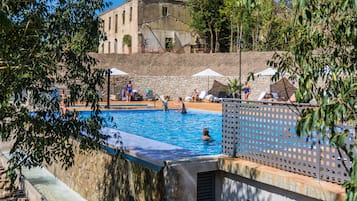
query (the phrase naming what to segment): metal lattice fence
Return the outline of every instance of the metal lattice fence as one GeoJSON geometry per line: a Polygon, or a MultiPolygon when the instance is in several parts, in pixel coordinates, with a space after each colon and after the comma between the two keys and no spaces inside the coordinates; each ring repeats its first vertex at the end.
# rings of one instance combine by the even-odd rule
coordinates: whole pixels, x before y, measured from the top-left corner
{"type": "MultiPolygon", "coordinates": [[[[337,150],[329,144],[328,140],[319,138],[320,136],[313,132],[309,138],[305,136],[299,138],[296,134],[295,128],[298,117],[298,112],[308,105],[299,105],[299,106],[286,103],[263,102],[253,101],[243,101],[231,99],[224,99],[223,104],[223,115],[222,119],[223,131],[222,147],[223,153],[229,155],[284,170],[296,173],[321,179],[322,180],[340,184],[349,179],[341,160],[345,160],[348,167],[351,167],[351,162],[347,160],[345,155],[340,156],[337,150]]],[[[350,132],[352,138],[355,134],[354,129],[350,126],[350,132]]]]}

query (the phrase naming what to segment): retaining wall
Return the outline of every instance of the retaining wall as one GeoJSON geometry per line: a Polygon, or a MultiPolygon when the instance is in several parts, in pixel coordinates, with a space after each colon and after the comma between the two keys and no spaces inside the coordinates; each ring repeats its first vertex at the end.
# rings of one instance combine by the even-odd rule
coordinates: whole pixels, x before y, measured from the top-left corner
{"type": "MultiPolygon", "coordinates": [[[[131,80],[134,86],[134,89],[138,90],[141,95],[145,95],[146,89],[151,89],[155,93],[159,95],[169,95],[171,100],[175,100],[180,97],[192,96],[194,88],[200,91],[211,89],[215,79],[223,84],[227,85],[229,79],[232,80],[238,77],[209,77],[209,81],[207,77],[178,76],[115,76],[111,76],[111,81],[110,94],[116,95],[119,99],[122,90],[124,89],[127,82],[131,80]]],[[[250,81],[249,83],[252,89],[249,99],[256,100],[262,92],[266,92],[270,91],[270,76],[264,76],[260,77],[257,77],[254,81],[250,81]]],[[[104,92],[104,98],[107,94],[107,87],[105,86],[103,90],[104,92]]],[[[241,80],[246,80],[245,75],[241,80]]]]}
{"type": "Polygon", "coordinates": [[[103,151],[80,152],[77,147],[75,157],[75,162],[73,166],[67,170],[63,169],[60,164],[54,164],[48,167],[48,170],[74,190],[78,192],[83,197],[89,201],[108,200],[108,201],[141,200],[163,200],[166,194],[164,186],[163,171],[155,171],[128,160],[118,155],[111,155],[103,151]]]}
{"type": "Polygon", "coordinates": [[[317,200],[335,201],[344,199],[344,190],[338,185],[321,181],[316,181],[312,178],[291,173],[245,161],[222,156],[197,157],[164,162],[162,170],[156,171],[152,170],[139,163],[124,158],[119,156],[114,156],[101,151],[94,151],[90,153],[81,153],[77,150],[74,166],[65,171],[59,164],[55,164],[47,168],[57,177],[80,194],[89,201],[108,200],[113,201],[117,200],[122,201],[130,200],[141,201],[154,201],[158,200],[162,201],[166,200],[175,201],[188,201],[207,200],[207,197],[202,198],[202,190],[208,182],[200,183],[198,180],[198,173],[211,172],[214,176],[213,184],[207,184],[214,187],[209,195],[212,196],[209,200],[272,200],[285,200],[289,201],[308,200],[312,201],[317,200]],[[202,187],[198,195],[198,186],[202,187]]]}

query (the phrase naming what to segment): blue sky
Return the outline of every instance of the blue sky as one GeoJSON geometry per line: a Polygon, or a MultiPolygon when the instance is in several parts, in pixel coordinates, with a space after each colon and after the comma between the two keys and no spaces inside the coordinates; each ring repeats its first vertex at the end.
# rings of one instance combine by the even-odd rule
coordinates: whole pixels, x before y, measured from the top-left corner
{"type": "Polygon", "coordinates": [[[112,2],[112,4],[109,8],[105,9],[108,10],[112,8],[116,7],[124,3],[126,1],[124,0],[105,0],[105,2],[112,2]]]}

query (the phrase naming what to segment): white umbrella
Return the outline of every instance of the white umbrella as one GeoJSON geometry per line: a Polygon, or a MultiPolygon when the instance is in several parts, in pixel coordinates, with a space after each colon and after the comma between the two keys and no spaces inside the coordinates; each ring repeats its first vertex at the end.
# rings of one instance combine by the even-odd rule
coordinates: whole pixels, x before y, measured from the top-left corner
{"type": "Polygon", "coordinates": [[[108,69],[108,72],[107,73],[108,77],[107,82],[108,80],[107,87],[107,106],[105,107],[110,108],[110,76],[113,75],[127,75],[127,73],[118,69],[114,67],[115,68],[108,69]]]}
{"type": "Polygon", "coordinates": [[[116,68],[111,68],[110,71],[110,75],[127,75],[127,73],[116,68]]]}
{"type": "Polygon", "coordinates": [[[207,75],[208,79],[208,88],[207,92],[209,89],[209,76],[223,77],[223,75],[217,72],[212,70],[209,68],[207,69],[206,69],[200,72],[193,75],[195,77],[199,76],[204,77],[206,77],[207,75]]]}
{"type": "Polygon", "coordinates": [[[272,68],[268,68],[260,72],[253,74],[256,76],[273,76],[277,71],[277,70],[272,68]]]}

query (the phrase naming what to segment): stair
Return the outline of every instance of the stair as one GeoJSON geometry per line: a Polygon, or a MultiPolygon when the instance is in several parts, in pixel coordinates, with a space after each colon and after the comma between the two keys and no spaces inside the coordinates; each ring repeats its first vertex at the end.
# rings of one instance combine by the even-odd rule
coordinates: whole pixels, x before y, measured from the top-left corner
{"type": "MultiPolygon", "coordinates": [[[[23,201],[28,201],[28,199],[24,190],[20,189],[19,188],[19,184],[15,185],[15,189],[11,189],[10,184],[11,186],[11,181],[7,176],[5,173],[0,175],[0,201],[23,201]]],[[[5,168],[4,167],[0,165],[0,172],[4,172],[5,170],[5,168]]]]}

